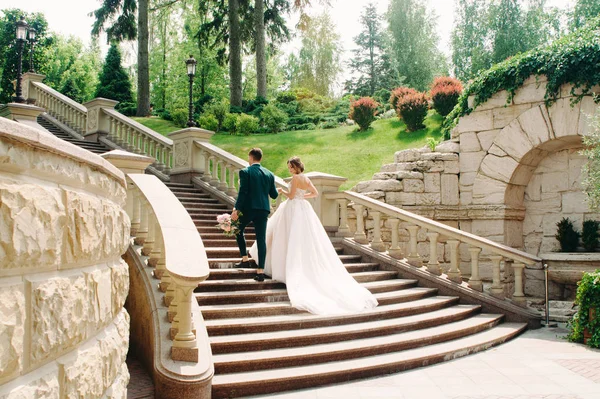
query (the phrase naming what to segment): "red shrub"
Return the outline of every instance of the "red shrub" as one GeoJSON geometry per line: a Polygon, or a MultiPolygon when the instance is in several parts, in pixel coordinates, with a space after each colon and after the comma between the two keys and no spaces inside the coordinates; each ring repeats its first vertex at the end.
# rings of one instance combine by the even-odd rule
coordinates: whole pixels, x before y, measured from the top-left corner
{"type": "Polygon", "coordinates": [[[393,108],[393,109],[397,110],[398,108],[399,101],[405,96],[409,94],[414,94],[418,92],[414,89],[407,87],[402,86],[392,90],[389,101],[393,108]]]}
{"type": "Polygon", "coordinates": [[[409,94],[403,97],[399,102],[397,111],[405,122],[408,131],[415,131],[424,128],[425,126],[423,122],[427,114],[429,106],[427,98],[425,93],[417,93],[409,94]]]}
{"type": "Polygon", "coordinates": [[[454,78],[442,76],[435,79],[432,85],[431,92],[430,92],[434,108],[440,115],[445,116],[449,114],[457,103],[463,88],[461,82],[454,78]]]}
{"type": "Polygon", "coordinates": [[[369,97],[363,97],[358,100],[351,103],[351,107],[349,115],[349,118],[355,121],[359,126],[361,131],[368,129],[371,123],[375,120],[376,110],[379,105],[373,98],[369,97]]]}

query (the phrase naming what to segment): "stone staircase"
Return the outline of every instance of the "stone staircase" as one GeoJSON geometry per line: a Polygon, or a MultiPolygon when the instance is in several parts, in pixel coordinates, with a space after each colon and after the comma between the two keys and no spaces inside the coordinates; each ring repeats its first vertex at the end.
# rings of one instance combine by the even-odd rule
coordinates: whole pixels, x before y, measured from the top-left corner
{"type": "Polygon", "coordinates": [[[102,154],[111,150],[105,145],[101,143],[77,139],[57,125],[42,115],[37,117],[37,123],[43,127],[48,131],[57,137],[65,141],[69,142],[82,148],[90,151],[96,154],[102,154]]]}
{"type": "MultiPolygon", "coordinates": [[[[378,308],[357,314],[338,316],[318,316],[297,310],[291,306],[284,284],[270,279],[260,282],[253,281],[254,269],[233,269],[233,264],[239,261],[239,253],[234,239],[223,236],[215,226],[218,213],[230,212],[230,207],[190,184],[166,183],[191,215],[203,240],[211,269],[210,277],[197,288],[195,295],[202,312],[210,338],[215,368],[212,389],[214,398],[242,397],[318,386],[402,371],[451,359],[486,349],[514,337],[526,328],[526,323],[503,323],[504,315],[481,313],[481,305],[461,304],[458,297],[439,295],[436,288],[419,287],[418,280],[401,278],[397,272],[381,270],[378,263],[364,261],[361,255],[347,254],[340,244],[336,248],[341,260],[353,277],[373,293],[379,301],[378,308]]],[[[255,237],[250,227],[247,236],[250,246],[255,237]]]]}

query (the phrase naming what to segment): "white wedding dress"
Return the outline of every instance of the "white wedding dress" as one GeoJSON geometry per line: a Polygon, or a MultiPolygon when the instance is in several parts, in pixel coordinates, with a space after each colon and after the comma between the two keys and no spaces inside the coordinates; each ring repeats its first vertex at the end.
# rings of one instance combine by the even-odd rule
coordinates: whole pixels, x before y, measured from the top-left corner
{"type": "MultiPolygon", "coordinates": [[[[376,307],[378,303],[373,295],[350,275],[342,263],[312,206],[304,197],[306,190],[297,189],[294,197],[282,203],[274,214],[269,219],[266,233],[267,253],[265,273],[273,278],[286,283],[288,294],[293,307],[316,314],[328,315],[358,312],[376,307]]],[[[257,261],[257,248],[255,243],[250,250],[251,257],[257,261]]]]}

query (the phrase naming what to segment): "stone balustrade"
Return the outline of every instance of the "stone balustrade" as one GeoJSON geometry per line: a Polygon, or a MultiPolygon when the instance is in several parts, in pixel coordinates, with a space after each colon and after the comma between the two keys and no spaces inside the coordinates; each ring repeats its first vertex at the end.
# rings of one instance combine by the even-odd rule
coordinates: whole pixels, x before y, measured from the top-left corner
{"type": "Polygon", "coordinates": [[[126,182],[122,172],[98,156],[39,130],[4,118],[0,118],[0,337],[2,344],[0,355],[0,398],[82,397],[92,399],[109,397],[125,399],[129,375],[125,360],[129,343],[129,315],[123,306],[128,293],[129,277],[127,264],[121,259],[129,244],[130,220],[123,208],[126,201],[126,182]]]}
{"type": "Polygon", "coordinates": [[[483,291],[479,262],[483,251],[492,262],[493,280],[488,293],[499,298],[504,298],[507,290],[501,277],[501,262],[505,262],[504,273],[514,273],[514,286],[510,297],[516,304],[525,305],[523,281],[523,271],[526,265],[532,265],[542,261],[538,257],[446,225],[376,200],[362,194],[346,191],[347,192],[325,193],[323,198],[340,207],[339,230],[341,236],[349,236],[350,228],[348,224],[348,207],[352,207],[356,214],[356,228],[353,233],[354,240],[359,243],[369,245],[374,251],[387,252],[390,257],[397,259],[405,259],[412,265],[418,267],[424,266],[418,245],[418,236],[424,234],[430,242],[429,259],[425,266],[429,272],[438,275],[445,274],[448,279],[462,285],[463,279],[459,266],[460,261],[459,256],[460,246],[465,245],[470,255],[471,271],[467,285],[476,291],[483,291]],[[445,271],[440,264],[438,253],[442,237],[449,252],[449,265],[445,271]],[[386,218],[392,230],[390,246],[381,240],[381,229],[386,218]],[[399,243],[400,232],[408,236],[408,253],[403,253],[399,243]],[[365,234],[366,221],[370,218],[372,225],[372,234],[365,234]]]}
{"type": "Polygon", "coordinates": [[[31,92],[30,99],[34,99],[37,106],[45,108],[47,113],[77,132],[81,134],[86,133],[87,121],[87,115],[88,111],[86,107],[80,104],[39,81],[35,81],[31,83],[31,92]]]}

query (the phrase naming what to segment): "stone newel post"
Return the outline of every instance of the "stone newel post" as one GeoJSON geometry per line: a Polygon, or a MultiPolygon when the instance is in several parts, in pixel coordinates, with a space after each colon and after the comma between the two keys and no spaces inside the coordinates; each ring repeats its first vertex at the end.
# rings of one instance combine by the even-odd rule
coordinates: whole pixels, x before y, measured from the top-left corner
{"type": "Polygon", "coordinates": [[[103,108],[113,109],[118,103],[118,101],[102,98],[96,98],[83,104],[87,109],[87,122],[86,131],[84,134],[85,140],[97,141],[100,136],[109,134],[110,128],[110,121],[102,111],[103,108]]]}
{"type": "Polygon", "coordinates": [[[215,132],[195,127],[190,127],[170,133],[168,136],[173,140],[173,167],[170,173],[171,182],[190,183],[194,176],[205,174],[206,162],[206,154],[194,145],[194,141],[208,142],[215,132]]]}
{"type": "Polygon", "coordinates": [[[310,172],[305,175],[311,180],[315,187],[319,192],[319,197],[310,200],[316,213],[326,230],[331,231],[336,231],[339,226],[339,204],[337,200],[327,200],[323,194],[329,192],[338,192],[341,185],[347,181],[347,178],[319,172],[310,172]]]}
{"type": "Polygon", "coordinates": [[[36,97],[37,93],[33,88],[33,82],[41,82],[45,79],[45,75],[35,73],[31,72],[27,72],[22,75],[22,96],[26,99],[27,103],[36,103],[37,99],[36,97]]]}

